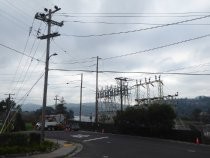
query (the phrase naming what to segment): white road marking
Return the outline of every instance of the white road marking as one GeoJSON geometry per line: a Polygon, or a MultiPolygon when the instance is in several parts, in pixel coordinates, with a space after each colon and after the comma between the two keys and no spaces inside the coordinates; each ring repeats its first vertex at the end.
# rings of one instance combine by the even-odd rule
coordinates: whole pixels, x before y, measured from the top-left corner
{"type": "Polygon", "coordinates": [[[97,140],[106,139],[109,137],[99,137],[97,138],[89,139],[82,141],[84,142],[88,142],[97,140]]]}
{"type": "Polygon", "coordinates": [[[77,138],[81,138],[85,137],[85,138],[90,136],[91,135],[86,135],[79,134],[75,135],[71,135],[72,137],[77,138]]]}

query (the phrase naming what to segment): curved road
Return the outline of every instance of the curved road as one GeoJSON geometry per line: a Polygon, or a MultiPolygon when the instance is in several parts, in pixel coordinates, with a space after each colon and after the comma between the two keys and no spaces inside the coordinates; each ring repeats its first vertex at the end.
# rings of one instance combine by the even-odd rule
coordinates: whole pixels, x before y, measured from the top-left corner
{"type": "Polygon", "coordinates": [[[83,149],[81,152],[74,156],[74,158],[129,158],[127,157],[134,158],[210,158],[210,146],[193,144],[166,140],[157,139],[149,138],[145,138],[137,136],[117,135],[104,133],[100,133],[84,131],[73,132],[57,131],[46,132],[46,137],[51,138],[81,143],[83,145],[83,149]]]}

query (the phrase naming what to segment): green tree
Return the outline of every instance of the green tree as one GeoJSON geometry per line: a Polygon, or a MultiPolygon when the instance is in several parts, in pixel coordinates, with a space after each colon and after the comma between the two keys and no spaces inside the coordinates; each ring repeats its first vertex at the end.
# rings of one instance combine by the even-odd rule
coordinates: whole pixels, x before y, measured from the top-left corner
{"type": "MultiPolygon", "coordinates": [[[[45,109],[45,115],[50,115],[55,114],[55,110],[51,107],[47,106],[45,109]]],[[[34,114],[35,116],[36,121],[39,120],[41,120],[42,110],[42,108],[38,109],[37,109],[34,114]]]]}
{"type": "Polygon", "coordinates": [[[200,112],[201,114],[202,110],[198,108],[196,108],[192,111],[191,116],[192,120],[196,121],[200,121],[200,112]]]}
{"type": "Polygon", "coordinates": [[[128,132],[135,131],[142,127],[146,127],[147,125],[147,110],[145,108],[137,107],[129,107],[124,111],[118,111],[116,117],[114,117],[115,124],[119,127],[119,129],[125,132],[128,132]]]}
{"type": "Polygon", "coordinates": [[[148,107],[148,115],[149,121],[148,119],[150,129],[154,131],[166,131],[172,129],[175,123],[174,120],[176,117],[176,115],[173,109],[170,105],[164,104],[152,104],[152,105],[148,107]]]}
{"type": "Polygon", "coordinates": [[[170,105],[164,104],[153,104],[148,107],[149,108],[136,106],[132,107],[128,107],[125,111],[118,111],[116,117],[114,118],[115,122],[115,123],[119,128],[120,130],[125,131],[132,131],[136,133],[140,131],[142,127],[143,128],[148,128],[155,132],[164,131],[170,130],[174,125],[174,120],[176,116],[176,115],[173,109],[170,105]]]}
{"type": "Polygon", "coordinates": [[[4,121],[4,127],[3,131],[9,131],[11,130],[10,125],[13,126],[10,124],[8,124],[10,121],[14,112],[13,112],[15,108],[15,112],[17,107],[19,107],[15,105],[17,104],[12,100],[9,98],[6,99],[1,101],[0,104],[0,119],[3,124],[4,121]]]}
{"type": "Polygon", "coordinates": [[[66,119],[73,119],[74,117],[74,111],[66,109],[68,108],[64,106],[64,103],[61,103],[57,105],[55,111],[56,114],[64,114],[66,117],[66,119]]]}
{"type": "Polygon", "coordinates": [[[6,111],[6,115],[8,113],[10,109],[15,107],[16,105],[16,104],[12,99],[11,101],[8,97],[6,100],[2,100],[0,103],[0,112],[3,113],[1,112],[5,113],[6,111]]]}
{"type": "Polygon", "coordinates": [[[14,131],[24,131],[26,129],[25,126],[25,122],[23,120],[20,112],[19,111],[16,115],[16,117],[14,123],[14,131]]]}
{"type": "Polygon", "coordinates": [[[61,104],[56,105],[55,112],[57,114],[66,114],[67,112],[67,108],[63,105],[65,104],[59,103],[61,104]]]}
{"type": "Polygon", "coordinates": [[[73,119],[74,117],[74,111],[70,110],[66,113],[66,119],[73,119]]]}

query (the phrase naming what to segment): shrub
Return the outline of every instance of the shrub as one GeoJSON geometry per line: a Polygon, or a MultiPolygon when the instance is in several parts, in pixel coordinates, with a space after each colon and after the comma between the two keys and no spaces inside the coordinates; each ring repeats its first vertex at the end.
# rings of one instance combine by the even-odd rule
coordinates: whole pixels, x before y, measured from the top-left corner
{"type": "Polygon", "coordinates": [[[114,118],[115,122],[115,124],[121,132],[126,133],[134,134],[138,134],[141,133],[143,128],[144,128],[146,132],[149,130],[151,133],[156,134],[163,133],[167,132],[173,128],[174,124],[174,120],[176,116],[174,111],[172,107],[170,105],[164,104],[152,104],[147,108],[137,107],[139,106],[133,107],[129,107],[124,111],[118,111],[116,117],[114,118]]]}
{"type": "Polygon", "coordinates": [[[40,133],[30,133],[29,136],[29,144],[40,144],[41,140],[41,136],[40,133]]]}
{"type": "Polygon", "coordinates": [[[41,142],[41,138],[40,133],[11,133],[7,134],[1,134],[0,137],[0,155],[11,154],[22,154],[38,152],[49,152],[59,147],[58,146],[58,145],[52,142],[48,141],[41,142]]]}

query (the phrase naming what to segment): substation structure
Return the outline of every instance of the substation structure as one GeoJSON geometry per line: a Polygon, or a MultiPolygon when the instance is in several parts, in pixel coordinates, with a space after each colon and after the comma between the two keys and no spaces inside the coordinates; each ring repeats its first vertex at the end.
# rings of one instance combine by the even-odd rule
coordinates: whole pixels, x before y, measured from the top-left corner
{"type": "Polygon", "coordinates": [[[149,105],[153,103],[164,103],[173,104],[175,103],[174,100],[178,95],[178,92],[175,93],[177,94],[171,95],[164,95],[163,86],[164,86],[163,81],[162,82],[160,75],[159,77],[155,76],[155,80],[151,80],[151,78],[147,79],[146,77],[144,82],[136,80],[136,84],[134,86],[136,90],[136,95],[135,102],[136,100],[136,105],[149,105]],[[145,98],[145,93],[141,93],[145,91],[146,91],[146,96],[145,98]],[[151,95],[151,91],[153,90],[153,95],[151,95]],[[157,93],[154,93],[155,92],[157,93]]]}
{"type": "Polygon", "coordinates": [[[149,79],[145,78],[144,81],[125,78],[121,77],[115,78],[117,84],[115,85],[107,86],[103,87],[99,90],[97,95],[99,102],[99,109],[98,114],[99,122],[103,122],[109,123],[113,122],[113,116],[115,116],[117,111],[123,111],[126,107],[134,105],[138,106],[147,107],[151,104],[156,103],[167,103],[173,105],[176,103],[176,98],[178,95],[178,91],[176,94],[172,95],[164,95],[163,86],[164,86],[163,81],[162,82],[160,75],[159,77],[155,76],[154,80],[149,79]],[[129,86],[129,82],[133,84],[134,85],[129,86]],[[135,84],[133,83],[135,80],[135,84]]]}
{"type": "Polygon", "coordinates": [[[99,122],[113,122],[113,116],[115,116],[117,111],[123,111],[123,109],[124,107],[129,105],[129,94],[131,94],[129,88],[128,84],[128,80],[129,79],[120,77],[121,78],[115,78],[116,82],[117,80],[117,85],[106,86],[98,91],[99,109],[99,114],[98,112],[99,118],[99,122]]]}

